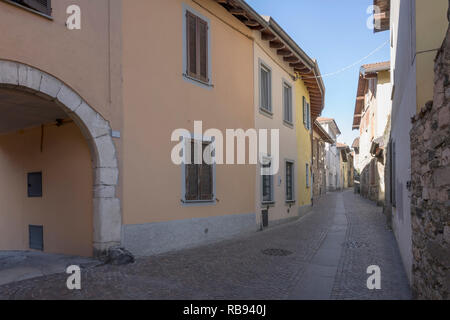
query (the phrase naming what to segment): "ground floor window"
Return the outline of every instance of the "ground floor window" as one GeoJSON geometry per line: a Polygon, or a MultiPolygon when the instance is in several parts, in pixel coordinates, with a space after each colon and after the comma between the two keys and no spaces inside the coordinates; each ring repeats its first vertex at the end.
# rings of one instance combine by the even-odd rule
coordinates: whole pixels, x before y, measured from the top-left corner
{"type": "Polygon", "coordinates": [[[185,202],[208,202],[215,200],[215,168],[213,163],[203,157],[207,148],[213,143],[210,141],[200,141],[192,139],[188,139],[185,144],[184,184],[184,198],[185,202]],[[201,160],[200,157],[200,152],[197,152],[197,148],[201,148],[201,160]],[[199,161],[195,161],[197,153],[198,154],[199,161]]]}
{"type": "MultiPolygon", "coordinates": [[[[273,203],[274,201],[274,190],[273,175],[269,174],[263,174],[262,177],[262,202],[265,203],[273,203]]],[[[266,163],[262,164],[264,171],[268,171],[271,167],[271,160],[267,159],[266,158],[266,163]]],[[[263,172],[266,173],[268,172],[263,172]]]]}
{"type": "Polygon", "coordinates": [[[291,202],[295,201],[294,192],[294,162],[290,161],[286,161],[286,202],[291,202]]]}
{"type": "Polygon", "coordinates": [[[309,188],[310,186],[310,171],[308,162],[305,167],[306,173],[306,187],[309,188]]]}

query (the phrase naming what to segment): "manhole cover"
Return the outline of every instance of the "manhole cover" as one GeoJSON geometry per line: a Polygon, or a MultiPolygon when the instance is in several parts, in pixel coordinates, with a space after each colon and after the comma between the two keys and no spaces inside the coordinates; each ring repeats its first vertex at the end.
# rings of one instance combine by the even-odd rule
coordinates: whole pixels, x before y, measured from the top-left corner
{"type": "Polygon", "coordinates": [[[358,248],[367,247],[367,245],[365,243],[356,241],[349,241],[345,243],[345,245],[347,248],[354,249],[358,248]]]}
{"type": "Polygon", "coordinates": [[[265,255],[274,256],[287,256],[292,254],[292,252],[287,250],[281,249],[266,249],[261,252],[265,255]]]}

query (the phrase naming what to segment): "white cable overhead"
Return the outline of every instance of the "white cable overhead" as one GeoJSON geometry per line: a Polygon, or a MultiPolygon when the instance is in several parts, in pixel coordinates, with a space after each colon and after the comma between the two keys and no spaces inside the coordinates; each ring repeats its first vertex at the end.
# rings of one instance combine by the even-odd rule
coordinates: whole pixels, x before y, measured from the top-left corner
{"type": "Polygon", "coordinates": [[[319,76],[312,76],[302,77],[302,79],[309,79],[322,78],[331,76],[336,75],[345,71],[357,65],[361,64],[361,62],[365,60],[379,51],[387,45],[390,41],[388,40],[381,45],[371,52],[366,56],[350,65],[343,68],[335,72],[330,73],[319,76]]]}

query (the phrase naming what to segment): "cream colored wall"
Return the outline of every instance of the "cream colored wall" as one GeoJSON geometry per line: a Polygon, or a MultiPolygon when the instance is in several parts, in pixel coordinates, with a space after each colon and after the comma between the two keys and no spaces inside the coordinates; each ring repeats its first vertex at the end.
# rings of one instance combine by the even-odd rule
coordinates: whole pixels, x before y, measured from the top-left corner
{"type": "Polygon", "coordinates": [[[437,51],[441,46],[445,36],[448,27],[447,12],[449,4],[447,0],[416,0],[416,58],[417,100],[417,113],[422,109],[427,102],[433,99],[434,73],[434,61],[437,51]],[[431,50],[430,52],[423,52],[431,50]]]}
{"type": "MultiPolygon", "coordinates": [[[[312,196],[311,192],[313,187],[312,182],[311,169],[309,175],[309,187],[306,183],[306,163],[311,168],[312,154],[311,133],[304,124],[303,113],[303,95],[309,103],[309,94],[303,81],[297,80],[295,84],[296,98],[295,104],[297,112],[296,117],[297,144],[299,168],[297,178],[298,176],[298,202],[300,206],[310,205],[312,196]]],[[[311,127],[314,125],[311,122],[311,127]]]]}
{"type": "MultiPolygon", "coordinates": [[[[297,98],[295,84],[289,72],[293,71],[285,61],[276,54],[276,50],[269,47],[268,42],[264,42],[259,38],[255,32],[254,55],[254,77],[255,81],[254,98],[254,111],[257,129],[279,129],[280,141],[279,172],[274,177],[274,196],[275,204],[271,205],[269,209],[269,221],[280,220],[297,216],[299,199],[297,195],[298,181],[295,180],[294,192],[296,195],[296,204],[287,204],[285,193],[286,188],[285,181],[285,161],[286,159],[295,161],[295,171],[298,172],[299,166],[297,151],[296,126],[295,120],[298,112],[297,105],[297,98]],[[259,96],[259,64],[260,60],[271,68],[272,82],[272,117],[260,111],[259,96]],[[294,123],[292,127],[285,124],[283,120],[283,93],[282,89],[283,81],[288,82],[292,88],[293,99],[292,99],[294,123]]],[[[267,208],[267,205],[262,205],[262,178],[259,165],[256,171],[256,200],[257,214],[263,209],[267,208]]],[[[260,218],[259,213],[256,218],[260,218]]]]}
{"type": "MultiPolygon", "coordinates": [[[[67,0],[52,1],[52,20],[46,18],[0,0],[0,29],[8,31],[1,34],[0,59],[16,61],[41,70],[59,79],[75,91],[109,122],[113,130],[121,131],[123,115],[122,104],[122,36],[122,0],[79,0],[75,1],[67,0]],[[65,24],[68,17],[66,10],[68,6],[74,4],[79,5],[81,10],[81,30],[68,30],[65,24]]],[[[116,138],[115,143],[120,168],[122,161],[122,140],[116,138]]],[[[120,198],[122,194],[121,179],[121,169],[117,194],[120,198]]]]}
{"type": "Polygon", "coordinates": [[[183,128],[193,131],[194,120],[202,120],[204,130],[211,128],[224,129],[254,128],[253,97],[253,49],[249,30],[222,7],[213,1],[149,0],[134,0],[123,7],[123,20],[124,49],[123,53],[124,125],[123,137],[124,149],[123,181],[124,185],[123,216],[125,224],[137,224],[203,217],[251,213],[255,212],[255,165],[217,165],[216,188],[217,204],[204,206],[183,206],[181,202],[182,194],[181,168],[171,163],[171,150],[177,144],[170,141],[173,129],[183,128]],[[212,72],[212,87],[208,89],[194,84],[183,79],[183,3],[210,19],[212,72]]]}
{"type": "Polygon", "coordinates": [[[0,250],[28,250],[28,225],[44,225],[44,251],[52,253],[61,253],[85,256],[92,256],[92,183],[93,179],[89,149],[86,141],[75,124],[71,123],[58,128],[52,125],[44,128],[43,150],[41,154],[41,128],[35,128],[0,136],[0,250]],[[43,179],[43,198],[27,198],[27,173],[42,171],[43,179]]]}
{"type": "Polygon", "coordinates": [[[120,110],[116,105],[111,106],[111,99],[115,103],[119,103],[117,96],[121,92],[117,89],[121,79],[115,79],[120,73],[120,29],[121,0],[78,0],[74,3],[80,6],[82,19],[81,30],[68,30],[65,25],[68,16],[65,9],[75,2],[70,0],[52,1],[52,20],[40,16],[13,5],[0,1],[0,29],[9,31],[2,33],[0,52],[0,59],[17,61],[37,68],[54,76],[67,84],[77,92],[92,106],[108,120],[120,117],[120,110]],[[110,62],[114,65],[110,75],[110,62]],[[108,12],[111,12],[111,19],[108,18],[108,12]],[[110,89],[110,79],[113,86],[110,89]],[[119,114],[114,116],[115,111],[119,114]]]}

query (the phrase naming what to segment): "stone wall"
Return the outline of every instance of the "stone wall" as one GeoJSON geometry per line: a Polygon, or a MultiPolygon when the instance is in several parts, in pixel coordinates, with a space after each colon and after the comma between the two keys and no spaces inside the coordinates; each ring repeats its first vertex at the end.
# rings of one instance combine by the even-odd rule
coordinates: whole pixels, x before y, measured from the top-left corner
{"type": "Polygon", "coordinates": [[[412,283],[415,296],[419,299],[450,299],[450,190],[450,48],[450,28],[443,45],[437,55],[435,66],[435,77],[434,98],[412,119],[413,125],[410,135],[411,141],[411,172],[412,176],[411,187],[412,201],[411,205],[413,252],[413,276],[412,283]]]}

